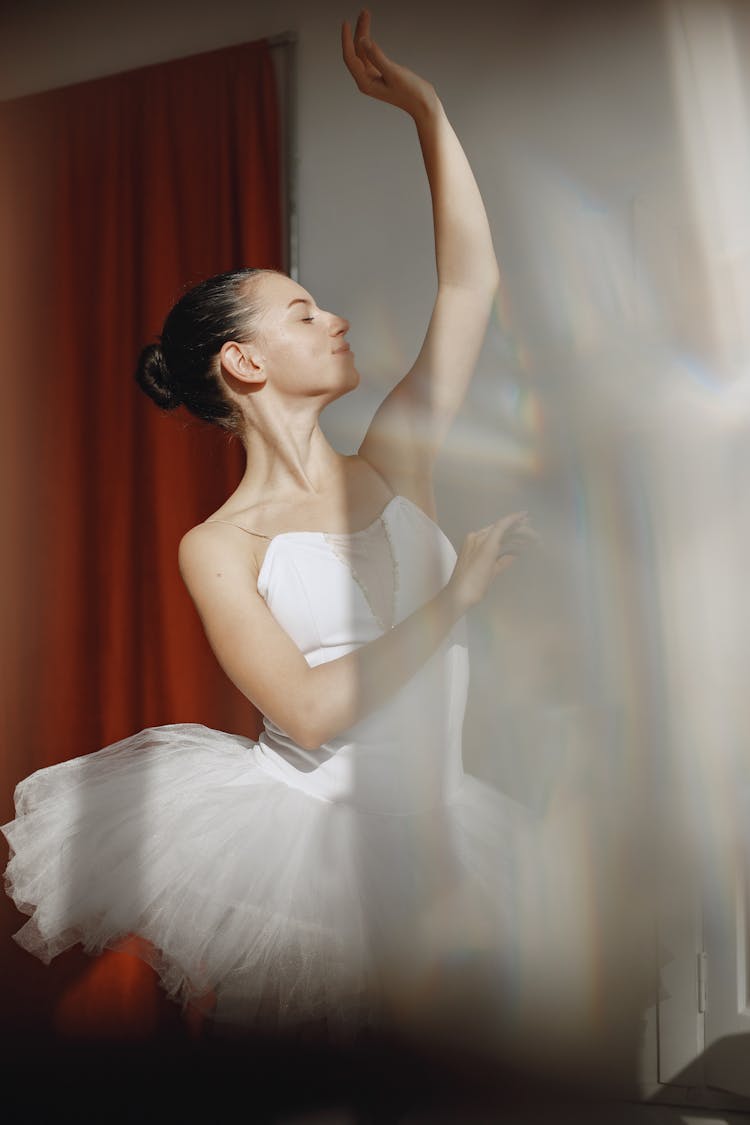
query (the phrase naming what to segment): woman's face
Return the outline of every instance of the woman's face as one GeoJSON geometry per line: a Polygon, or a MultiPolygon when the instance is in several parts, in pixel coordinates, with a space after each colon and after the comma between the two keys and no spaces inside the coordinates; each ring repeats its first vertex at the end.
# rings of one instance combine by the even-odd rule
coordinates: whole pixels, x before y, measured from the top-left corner
{"type": "Polygon", "coordinates": [[[359,382],[359,375],[354,364],[354,354],[345,338],[350,326],[345,318],[319,308],[308,291],[289,277],[268,272],[258,280],[260,298],[264,309],[257,324],[257,332],[253,344],[262,358],[267,383],[284,394],[323,397],[330,401],[355,388],[359,382]]]}

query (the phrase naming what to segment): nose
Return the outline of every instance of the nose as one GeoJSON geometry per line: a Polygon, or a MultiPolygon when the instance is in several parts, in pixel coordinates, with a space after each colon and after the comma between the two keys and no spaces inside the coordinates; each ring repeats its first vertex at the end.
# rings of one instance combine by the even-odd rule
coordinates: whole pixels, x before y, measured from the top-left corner
{"type": "Polygon", "coordinates": [[[334,336],[345,335],[351,326],[346,318],[333,314],[332,313],[331,328],[331,335],[334,336]]]}

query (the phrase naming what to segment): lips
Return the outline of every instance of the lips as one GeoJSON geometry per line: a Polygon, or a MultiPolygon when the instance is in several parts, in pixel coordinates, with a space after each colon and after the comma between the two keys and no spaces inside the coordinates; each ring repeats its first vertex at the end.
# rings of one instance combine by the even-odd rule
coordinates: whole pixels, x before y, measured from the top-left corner
{"type": "Polygon", "coordinates": [[[344,344],[339,348],[334,350],[333,354],[338,354],[342,352],[347,352],[351,350],[349,344],[344,344]]]}

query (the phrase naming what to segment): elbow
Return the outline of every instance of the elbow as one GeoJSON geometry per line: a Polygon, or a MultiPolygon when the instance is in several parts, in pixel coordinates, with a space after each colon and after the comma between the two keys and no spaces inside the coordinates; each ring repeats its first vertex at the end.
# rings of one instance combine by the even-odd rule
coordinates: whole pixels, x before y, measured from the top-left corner
{"type": "Polygon", "coordinates": [[[314,724],[303,720],[300,724],[296,733],[293,737],[298,746],[307,751],[315,751],[331,736],[314,724]]]}
{"type": "Polygon", "coordinates": [[[486,284],[490,294],[494,296],[500,288],[502,277],[497,261],[495,260],[494,265],[494,269],[489,272],[486,284]]]}
{"type": "Polygon", "coordinates": [[[455,288],[471,292],[479,299],[485,299],[489,302],[493,302],[502,283],[502,276],[495,262],[495,269],[489,268],[480,271],[474,270],[463,278],[457,278],[451,282],[444,280],[438,284],[448,288],[455,288]]]}
{"type": "Polygon", "coordinates": [[[325,695],[318,693],[313,699],[307,701],[307,705],[297,717],[297,731],[295,739],[301,748],[308,751],[315,751],[329,741],[337,737],[348,728],[349,722],[354,721],[356,716],[349,717],[345,708],[343,715],[340,703],[325,695]]]}
{"type": "Polygon", "coordinates": [[[331,739],[337,737],[356,718],[346,696],[341,697],[336,686],[324,675],[322,680],[314,674],[319,669],[311,669],[311,675],[303,681],[298,691],[294,693],[295,702],[286,733],[304,750],[314,751],[331,739]]]}
{"type": "Polygon", "coordinates": [[[325,726],[324,717],[321,713],[320,700],[307,698],[299,701],[291,728],[288,732],[290,736],[298,746],[307,751],[317,750],[326,740],[330,735],[325,726]]]}
{"type": "Polygon", "coordinates": [[[494,295],[500,287],[502,278],[499,264],[496,255],[492,251],[484,260],[475,262],[472,283],[474,287],[490,295],[494,295]]]}
{"type": "Polygon", "coordinates": [[[280,730],[297,746],[304,750],[312,751],[318,749],[324,740],[324,736],[310,714],[304,709],[300,707],[297,713],[289,715],[286,720],[282,720],[277,724],[280,730]]]}
{"type": "Polygon", "coordinates": [[[499,264],[493,248],[485,255],[476,254],[467,266],[466,284],[478,292],[493,297],[501,286],[502,276],[499,264]]]}

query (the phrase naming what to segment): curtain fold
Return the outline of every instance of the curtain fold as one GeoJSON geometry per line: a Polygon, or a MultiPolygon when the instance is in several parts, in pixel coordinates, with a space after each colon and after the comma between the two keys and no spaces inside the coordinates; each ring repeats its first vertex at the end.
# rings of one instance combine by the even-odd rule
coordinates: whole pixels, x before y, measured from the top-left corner
{"type": "Polygon", "coordinates": [[[13,416],[22,473],[19,537],[9,544],[21,553],[21,567],[25,661],[9,651],[28,698],[18,730],[25,746],[17,761],[20,772],[96,748],[141,726],[173,721],[198,721],[254,728],[256,717],[217,667],[177,571],[176,548],[181,534],[225,499],[239,478],[243,463],[240,444],[181,410],[166,416],[139,391],[132,377],[139,349],[158,333],[165,313],[186,285],[225,269],[247,264],[281,267],[278,122],[271,51],[260,41],[19,100],[0,107],[5,185],[11,202],[2,211],[13,232],[6,288],[15,289],[10,332],[17,357],[5,373],[5,394],[19,393],[13,416]]]}
{"type": "Polygon", "coordinates": [[[284,268],[280,190],[280,133],[274,71],[268,42],[257,41],[5,103],[0,108],[0,313],[3,367],[0,429],[3,541],[3,816],[10,820],[14,782],[37,768],[98,749],[146,726],[191,721],[254,736],[260,717],[219,668],[177,569],[177,547],[182,534],[223,502],[239,481],[245,458],[239,441],[179,409],[167,415],[146,398],[132,378],[140,348],[159,333],[165,314],[186,286],[219,272],[243,265],[284,268]]]}

